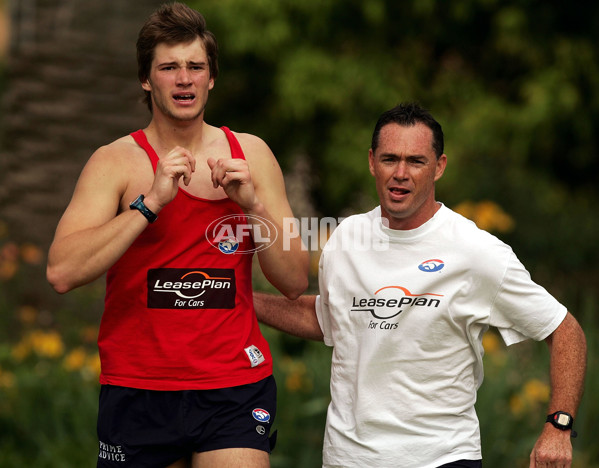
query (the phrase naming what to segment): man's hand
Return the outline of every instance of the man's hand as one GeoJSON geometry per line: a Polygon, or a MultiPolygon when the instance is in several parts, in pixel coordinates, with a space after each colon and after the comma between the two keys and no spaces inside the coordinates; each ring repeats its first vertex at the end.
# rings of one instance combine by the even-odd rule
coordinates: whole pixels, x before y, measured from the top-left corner
{"type": "Polygon", "coordinates": [[[572,446],[570,438],[570,431],[562,431],[546,423],[544,429],[536,443],[530,456],[530,468],[570,468],[572,461],[572,446]]]}
{"type": "Polygon", "coordinates": [[[163,208],[167,204],[175,198],[178,190],[179,179],[183,176],[183,181],[186,186],[190,184],[192,174],[195,170],[195,159],[189,150],[178,146],[173,149],[164,157],[159,159],[153,183],[151,189],[145,197],[145,201],[149,208],[156,212],[163,208]]]}
{"type": "Polygon", "coordinates": [[[251,211],[258,202],[247,161],[243,159],[218,159],[210,158],[206,161],[211,170],[211,178],[214,188],[222,187],[229,198],[240,206],[245,211],[251,211]]]}

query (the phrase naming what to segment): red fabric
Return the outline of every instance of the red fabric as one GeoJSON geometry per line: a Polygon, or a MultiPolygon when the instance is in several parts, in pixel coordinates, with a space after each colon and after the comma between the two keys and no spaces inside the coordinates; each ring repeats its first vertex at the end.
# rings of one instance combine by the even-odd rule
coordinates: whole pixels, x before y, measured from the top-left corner
{"type": "MultiPolygon", "coordinates": [[[[175,199],[160,212],[157,221],[146,228],[117,263],[108,271],[105,305],[98,341],[102,367],[99,383],[155,390],[176,390],[221,388],[255,382],[272,374],[272,359],[268,345],[260,331],[253,308],[251,271],[252,253],[223,253],[205,232],[210,224],[223,216],[238,215],[228,219],[227,223],[247,223],[240,207],[229,199],[209,200],[198,198],[180,188],[175,199]],[[245,349],[253,345],[262,353],[265,361],[253,367],[245,349]]],[[[147,152],[155,171],[158,158],[142,130],[131,134],[139,145],[147,152]]],[[[234,158],[244,158],[241,148],[231,132],[223,126],[234,158]]],[[[252,236],[242,234],[238,247],[239,252],[253,249],[252,236]]]]}

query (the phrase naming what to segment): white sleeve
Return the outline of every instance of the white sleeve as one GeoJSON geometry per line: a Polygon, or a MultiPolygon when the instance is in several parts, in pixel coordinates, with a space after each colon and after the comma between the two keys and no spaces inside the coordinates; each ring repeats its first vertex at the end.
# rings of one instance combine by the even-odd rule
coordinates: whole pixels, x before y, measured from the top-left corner
{"type": "Polygon", "coordinates": [[[530,338],[539,341],[544,339],[554,331],[564,319],[567,313],[566,307],[561,304],[542,287],[532,281],[529,273],[512,252],[503,280],[491,308],[490,325],[498,328],[507,346],[530,338]]]}
{"type": "Polygon", "coordinates": [[[328,346],[333,346],[330,331],[330,320],[328,310],[328,305],[324,305],[322,298],[319,294],[316,298],[316,313],[319,324],[324,337],[324,343],[328,346]]]}
{"type": "Polygon", "coordinates": [[[331,328],[330,311],[328,298],[327,277],[324,265],[326,252],[323,250],[319,263],[319,274],[318,278],[319,284],[319,290],[320,294],[316,297],[316,301],[315,305],[317,318],[324,338],[324,343],[328,346],[333,346],[331,328]]]}

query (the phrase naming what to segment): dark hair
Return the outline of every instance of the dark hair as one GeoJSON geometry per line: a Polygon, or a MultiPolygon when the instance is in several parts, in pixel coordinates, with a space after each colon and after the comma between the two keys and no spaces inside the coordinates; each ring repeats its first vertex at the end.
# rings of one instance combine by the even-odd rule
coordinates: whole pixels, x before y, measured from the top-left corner
{"type": "Polygon", "coordinates": [[[412,126],[418,123],[422,123],[431,129],[433,136],[432,146],[437,159],[444,153],[444,138],[441,126],[426,109],[415,103],[401,103],[381,115],[376,123],[372,139],[371,148],[374,153],[377,149],[379,141],[379,135],[382,128],[386,125],[391,123],[395,123],[402,126],[412,126]]]}
{"type": "MultiPolygon", "coordinates": [[[[203,42],[208,58],[208,63],[211,77],[216,78],[218,74],[218,46],[215,36],[206,27],[206,21],[200,13],[184,4],[175,2],[161,5],[147,20],[139,32],[137,44],[138,79],[143,83],[148,79],[150,72],[156,46],[161,43],[176,44],[190,42],[199,37],[203,42]]],[[[149,110],[152,111],[150,92],[145,91],[144,101],[148,106],[149,110]]]]}

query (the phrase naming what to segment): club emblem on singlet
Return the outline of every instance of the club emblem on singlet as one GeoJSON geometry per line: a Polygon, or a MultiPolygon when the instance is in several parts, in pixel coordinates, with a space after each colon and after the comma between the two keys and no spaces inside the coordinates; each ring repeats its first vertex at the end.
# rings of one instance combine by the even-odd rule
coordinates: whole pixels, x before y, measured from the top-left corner
{"type": "Polygon", "coordinates": [[[229,254],[235,253],[238,249],[239,247],[239,243],[236,238],[233,237],[231,238],[222,239],[218,244],[218,248],[222,253],[229,254]]]}
{"type": "Polygon", "coordinates": [[[148,270],[147,279],[148,298],[147,296],[148,308],[179,309],[232,309],[235,305],[236,286],[235,279],[235,271],[231,269],[206,268],[202,269],[182,269],[162,268],[148,270]]]}

